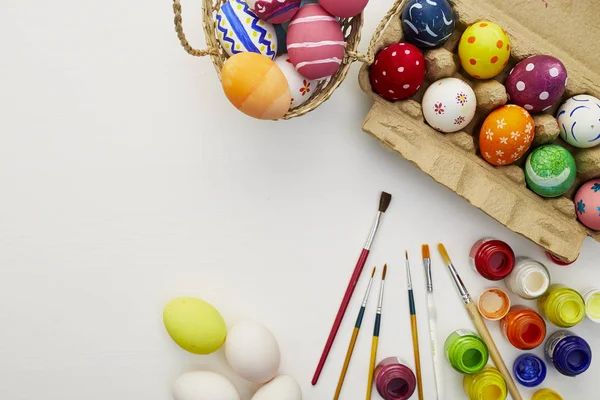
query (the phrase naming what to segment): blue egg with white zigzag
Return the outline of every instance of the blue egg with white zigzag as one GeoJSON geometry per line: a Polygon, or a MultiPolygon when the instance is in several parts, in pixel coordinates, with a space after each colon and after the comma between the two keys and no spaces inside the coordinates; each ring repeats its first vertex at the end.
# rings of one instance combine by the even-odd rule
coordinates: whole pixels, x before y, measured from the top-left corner
{"type": "Polygon", "coordinates": [[[600,99],[593,96],[581,94],[572,97],[562,104],[557,113],[557,118],[560,129],[560,135],[562,139],[572,146],[580,148],[588,148],[596,146],[600,144],[600,99]]]}
{"type": "Polygon", "coordinates": [[[421,48],[434,48],[443,45],[455,30],[455,15],[451,6],[447,0],[409,0],[404,8],[401,17],[404,36],[407,41],[421,48]]]}
{"type": "Polygon", "coordinates": [[[230,56],[244,52],[250,52],[259,53],[273,59],[277,56],[278,41],[275,29],[273,25],[260,19],[252,12],[244,1],[240,0],[229,0],[223,3],[216,16],[217,28],[217,37],[223,48],[230,56]]]}

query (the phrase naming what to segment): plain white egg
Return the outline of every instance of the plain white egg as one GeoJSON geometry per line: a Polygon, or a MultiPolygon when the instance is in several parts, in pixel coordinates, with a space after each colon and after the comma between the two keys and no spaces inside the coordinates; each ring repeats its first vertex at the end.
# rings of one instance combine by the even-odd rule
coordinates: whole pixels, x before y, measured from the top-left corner
{"type": "Polygon", "coordinates": [[[285,375],[280,375],[260,388],[251,399],[254,400],[302,400],[302,392],[299,385],[292,377],[285,375]]]}
{"type": "Polygon", "coordinates": [[[259,323],[246,320],[237,323],[229,330],[225,344],[225,349],[226,357],[231,367],[238,375],[247,380],[254,383],[264,383],[272,379],[277,373],[280,363],[280,353],[279,346],[274,336],[266,327],[259,323]]]}
{"type": "Polygon", "coordinates": [[[182,374],[176,381],[173,388],[173,395],[175,400],[240,400],[240,397],[234,385],[225,377],[214,372],[208,371],[194,371],[182,374]]]}

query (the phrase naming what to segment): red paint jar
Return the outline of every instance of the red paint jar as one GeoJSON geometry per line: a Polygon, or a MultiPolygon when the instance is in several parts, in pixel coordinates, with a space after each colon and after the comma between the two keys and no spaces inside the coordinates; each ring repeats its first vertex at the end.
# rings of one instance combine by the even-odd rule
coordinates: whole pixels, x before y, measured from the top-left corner
{"type": "Polygon", "coordinates": [[[534,310],[522,305],[512,306],[509,312],[501,322],[501,329],[503,334],[514,347],[521,350],[530,350],[535,348],[542,344],[546,336],[546,325],[542,316],[534,310]]]}
{"type": "Polygon", "coordinates": [[[489,280],[496,281],[501,280],[510,274],[514,266],[515,260],[515,256],[513,251],[509,245],[502,241],[489,238],[483,238],[475,243],[472,248],[470,254],[470,263],[473,269],[479,273],[483,277],[489,280]]]}

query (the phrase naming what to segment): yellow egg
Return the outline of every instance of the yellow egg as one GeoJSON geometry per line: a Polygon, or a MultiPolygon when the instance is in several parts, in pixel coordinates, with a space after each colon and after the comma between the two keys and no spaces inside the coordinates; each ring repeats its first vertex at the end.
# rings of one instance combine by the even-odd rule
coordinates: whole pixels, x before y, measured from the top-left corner
{"type": "Polygon", "coordinates": [[[270,120],[280,118],[286,114],[290,107],[291,101],[291,96],[287,80],[278,66],[269,58],[261,54],[245,52],[234,55],[225,62],[222,71],[222,84],[224,92],[231,103],[238,109],[251,117],[270,120]]]}
{"type": "Polygon", "coordinates": [[[508,62],[510,55],[510,39],[504,30],[496,24],[489,21],[480,21],[467,28],[463,34],[460,41],[458,51],[459,57],[461,64],[468,74],[479,79],[489,79],[499,74],[508,62]]]}
{"type": "Polygon", "coordinates": [[[211,305],[199,299],[187,297],[182,297],[171,300],[165,307],[163,314],[163,322],[167,331],[173,340],[183,349],[195,354],[209,354],[219,349],[224,343],[226,336],[226,326],[223,318],[219,312],[211,305]]]}

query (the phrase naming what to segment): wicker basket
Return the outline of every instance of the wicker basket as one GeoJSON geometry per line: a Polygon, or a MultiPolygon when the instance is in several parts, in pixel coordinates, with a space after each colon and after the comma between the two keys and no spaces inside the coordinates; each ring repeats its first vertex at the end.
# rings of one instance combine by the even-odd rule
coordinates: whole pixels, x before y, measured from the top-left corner
{"type": "MultiPolygon", "coordinates": [[[[370,64],[374,58],[373,53],[375,38],[378,37],[389,20],[403,4],[404,0],[396,0],[392,8],[383,19],[371,41],[368,52],[364,55],[357,52],[360,41],[363,22],[363,14],[340,21],[346,43],[346,54],[337,72],[332,76],[319,82],[311,98],[300,106],[289,110],[282,119],[289,119],[303,115],[315,109],[331,97],[333,93],[345,78],[352,63],[357,60],[370,64]]],[[[207,46],[206,50],[199,50],[192,47],[187,40],[182,25],[182,12],[180,0],[173,0],[174,20],[176,31],[182,46],[190,55],[201,57],[210,56],[220,80],[221,72],[224,63],[229,56],[224,50],[217,38],[216,15],[222,4],[227,0],[203,0],[203,25],[207,46]]]]}

